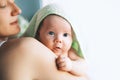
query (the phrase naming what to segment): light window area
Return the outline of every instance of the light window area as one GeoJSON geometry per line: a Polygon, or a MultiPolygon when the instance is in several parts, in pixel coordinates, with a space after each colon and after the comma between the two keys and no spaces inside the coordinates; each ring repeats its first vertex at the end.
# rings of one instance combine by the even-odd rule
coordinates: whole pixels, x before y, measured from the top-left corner
{"type": "Polygon", "coordinates": [[[91,68],[90,73],[90,74],[93,79],[91,80],[119,80],[120,78],[119,76],[120,72],[120,63],[118,62],[120,59],[119,57],[120,53],[120,4],[120,0],[43,0],[43,6],[44,6],[50,3],[56,3],[60,5],[65,9],[72,19],[73,22],[76,28],[77,35],[79,38],[80,43],[83,51],[86,57],[86,59],[90,65],[91,68]]]}

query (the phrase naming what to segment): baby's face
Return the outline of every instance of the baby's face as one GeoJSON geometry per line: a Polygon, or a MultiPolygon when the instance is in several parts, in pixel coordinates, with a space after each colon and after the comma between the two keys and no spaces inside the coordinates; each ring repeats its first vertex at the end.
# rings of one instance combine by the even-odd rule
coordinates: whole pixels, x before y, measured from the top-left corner
{"type": "Polygon", "coordinates": [[[48,18],[47,16],[45,20],[44,20],[40,30],[39,31],[39,40],[46,46],[50,49],[57,55],[68,53],[69,49],[71,48],[72,40],[72,32],[70,24],[64,19],[61,17],[54,15],[49,15],[48,18]]]}

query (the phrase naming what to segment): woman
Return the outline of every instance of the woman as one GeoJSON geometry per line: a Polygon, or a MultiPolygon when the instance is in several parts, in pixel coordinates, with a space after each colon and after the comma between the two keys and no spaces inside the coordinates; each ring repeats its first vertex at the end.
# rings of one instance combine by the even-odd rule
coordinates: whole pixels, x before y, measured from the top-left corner
{"type": "Polygon", "coordinates": [[[14,3],[14,0],[0,0],[0,45],[3,45],[1,44],[5,42],[3,41],[6,41],[8,37],[9,37],[18,33],[19,33],[20,29],[19,25],[18,24],[18,16],[21,12],[20,8],[14,3]]]}
{"type": "Polygon", "coordinates": [[[70,21],[69,16],[66,15],[62,9],[62,8],[55,4],[49,4],[38,11],[32,19],[29,26],[24,35],[25,36],[29,37],[33,37],[35,38],[43,44],[48,48],[57,56],[56,61],[57,68],[60,70],[68,72],[76,76],[80,76],[84,75],[85,69],[86,66],[82,65],[85,61],[83,54],[80,48],[79,41],[77,40],[77,36],[75,34],[75,29],[74,31],[75,26],[73,25],[71,19],[70,21]]]}
{"type": "MultiPolygon", "coordinates": [[[[56,56],[51,51],[38,41],[32,38],[28,38],[30,37],[26,38],[14,39],[9,40],[0,47],[0,80],[62,80],[60,79],[69,80],[87,80],[87,78],[85,74],[83,77],[77,77],[65,72],[57,70],[55,62],[54,63],[56,56]]],[[[17,7],[11,0],[7,2],[9,2],[11,6],[6,6],[8,7],[4,10],[9,12],[8,16],[10,15],[10,20],[13,20],[7,23],[9,24],[12,23],[14,29],[12,30],[16,29],[14,33],[13,32],[11,29],[8,36],[8,33],[6,32],[4,33],[5,28],[3,28],[7,26],[5,26],[1,27],[1,23],[0,26],[0,39],[2,40],[6,38],[6,37],[10,36],[19,32],[19,29],[17,23],[16,19],[17,16],[20,12],[18,7],[17,7]],[[16,15],[16,17],[12,18],[11,17],[14,15],[16,15]],[[13,14],[14,10],[16,12],[13,14]],[[15,5],[15,10],[14,8],[15,5]],[[16,28],[15,26],[16,23],[16,28]],[[12,11],[13,9],[13,13],[12,11]],[[15,22],[14,20],[15,18],[15,22]],[[18,31],[16,31],[17,29],[18,31]]],[[[2,16],[1,15],[0,17],[1,21],[0,22],[4,21],[5,22],[7,22],[7,19],[5,20],[4,19],[2,20],[2,16]]],[[[1,10],[0,8],[0,16],[2,11],[3,7],[4,8],[3,6],[1,10]]]]}
{"type": "Polygon", "coordinates": [[[25,38],[15,39],[9,41],[2,46],[0,50],[1,54],[0,53],[1,69],[1,75],[0,80],[62,80],[60,79],[69,80],[88,80],[87,76],[85,75],[81,77],[77,77],[67,72],[61,71],[59,71],[56,67],[55,61],[56,57],[56,55],[50,50],[43,45],[43,44],[36,40],[28,37],[29,38],[25,38]],[[16,43],[18,44],[15,44],[16,43]]]}

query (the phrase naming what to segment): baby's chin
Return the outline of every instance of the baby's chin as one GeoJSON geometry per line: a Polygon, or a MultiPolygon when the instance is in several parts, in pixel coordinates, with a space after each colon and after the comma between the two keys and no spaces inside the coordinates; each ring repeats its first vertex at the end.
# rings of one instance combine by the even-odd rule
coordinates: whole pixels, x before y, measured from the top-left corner
{"type": "Polygon", "coordinates": [[[56,56],[58,56],[62,55],[62,53],[56,52],[54,52],[56,56]]]}
{"type": "Polygon", "coordinates": [[[62,55],[67,56],[67,53],[61,53],[57,52],[59,53],[54,52],[56,56],[58,56],[62,55]]]}

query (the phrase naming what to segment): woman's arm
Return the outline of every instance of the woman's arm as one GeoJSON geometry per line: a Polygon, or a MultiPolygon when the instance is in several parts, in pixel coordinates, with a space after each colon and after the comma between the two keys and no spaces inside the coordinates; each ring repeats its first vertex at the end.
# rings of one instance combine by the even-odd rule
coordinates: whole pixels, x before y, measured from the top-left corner
{"type": "Polygon", "coordinates": [[[19,39],[11,40],[4,44],[0,49],[0,67],[0,80],[33,80],[37,79],[42,80],[89,80],[85,77],[77,77],[72,75],[72,74],[65,72],[57,70],[55,62],[56,56],[47,48],[39,42],[36,40],[32,38],[23,38],[19,39]],[[7,79],[4,79],[5,78],[7,79]]]}

